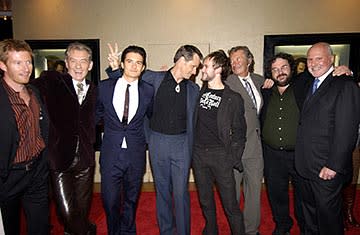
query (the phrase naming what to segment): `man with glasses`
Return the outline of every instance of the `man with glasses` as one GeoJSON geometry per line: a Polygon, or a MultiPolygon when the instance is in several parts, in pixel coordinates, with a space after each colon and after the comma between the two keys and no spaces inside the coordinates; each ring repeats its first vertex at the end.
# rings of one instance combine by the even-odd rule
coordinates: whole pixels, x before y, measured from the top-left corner
{"type": "Polygon", "coordinates": [[[294,60],[290,54],[280,53],[271,58],[266,66],[268,75],[270,73],[275,85],[270,89],[262,89],[264,104],[261,113],[262,136],[264,163],[264,176],[270,204],[274,221],[276,225],[272,235],[289,235],[293,224],[293,221],[290,215],[289,206],[289,199],[288,192],[290,178],[294,188],[295,206],[295,216],[301,232],[304,233],[304,220],[301,205],[299,186],[299,176],[295,169],[294,162],[295,153],[296,131],[300,113],[302,100],[306,91],[304,86],[297,86],[297,84],[291,83],[295,69],[294,60]]]}

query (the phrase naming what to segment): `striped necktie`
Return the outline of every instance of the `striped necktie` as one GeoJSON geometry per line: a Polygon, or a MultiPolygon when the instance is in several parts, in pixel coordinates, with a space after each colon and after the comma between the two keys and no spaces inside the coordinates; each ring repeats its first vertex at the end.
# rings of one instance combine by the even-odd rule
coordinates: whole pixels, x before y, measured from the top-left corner
{"type": "Polygon", "coordinates": [[[256,101],[255,96],[252,89],[250,84],[247,79],[243,79],[243,80],[245,84],[245,88],[249,95],[255,107],[256,108],[257,108],[257,104],[256,101]]]}
{"type": "Polygon", "coordinates": [[[318,85],[320,81],[317,77],[314,81],[312,89],[312,94],[314,94],[318,87],[318,85]]]}

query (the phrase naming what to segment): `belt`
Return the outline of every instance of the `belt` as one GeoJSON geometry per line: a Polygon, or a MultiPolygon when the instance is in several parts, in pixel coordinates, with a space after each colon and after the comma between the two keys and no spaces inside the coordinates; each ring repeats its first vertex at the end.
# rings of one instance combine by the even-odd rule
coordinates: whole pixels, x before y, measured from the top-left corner
{"type": "Polygon", "coordinates": [[[40,158],[40,156],[37,156],[30,160],[25,162],[17,163],[12,165],[11,169],[14,170],[22,170],[29,171],[33,169],[36,165],[40,158]]]}

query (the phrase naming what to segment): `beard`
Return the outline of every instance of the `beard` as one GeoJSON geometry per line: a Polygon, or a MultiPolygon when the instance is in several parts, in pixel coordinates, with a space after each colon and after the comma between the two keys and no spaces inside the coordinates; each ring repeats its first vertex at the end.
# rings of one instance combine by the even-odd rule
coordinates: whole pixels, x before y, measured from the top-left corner
{"type": "Polygon", "coordinates": [[[277,79],[273,79],[276,86],[283,87],[287,86],[290,82],[291,78],[291,75],[283,73],[281,74],[280,74],[275,78],[277,79]],[[284,80],[280,80],[279,82],[279,79],[282,79],[280,78],[284,76],[286,76],[286,79],[284,80]]]}

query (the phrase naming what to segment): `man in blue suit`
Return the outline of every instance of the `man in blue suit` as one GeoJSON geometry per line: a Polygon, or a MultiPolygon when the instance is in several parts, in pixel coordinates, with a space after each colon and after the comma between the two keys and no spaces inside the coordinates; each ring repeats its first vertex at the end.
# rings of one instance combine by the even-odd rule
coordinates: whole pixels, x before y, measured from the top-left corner
{"type": "Polygon", "coordinates": [[[135,218],[136,206],[141,188],[145,167],[145,159],[146,143],[144,131],[144,115],[151,116],[154,90],[151,85],[139,79],[146,66],[146,53],[143,48],[136,46],[129,46],[123,52],[121,58],[121,66],[123,70],[123,74],[116,79],[109,79],[101,82],[99,86],[99,94],[97,99],[96,112],[96,121],[104,120],[104,135],[101,152],[100,161],[100,168],[102,181],[101,186],[102,197],[107,219],[108,234],[115,235],[136,234],[135,218]]]}
{"type": "MultiPolygon", "coordinates": [[[[188,190],[188,179],[191,160],[193,140],[193,116],[199,91],[198,86],[189,79],[196,74],[202,58],[202,54],[199,49],[191,45],[184,45],[179,48],[175,54],[174,59],[174,66],[167,71],[160,72],[146,71],[141,79],[153,85],[155,92],[153,110],[153,114],[149,122],[148,135],[149,133],[149,149],[157,196],[157,217],[161,235],[190,235],[190,202],[188,190]]],[[[119,73],[117,60],[117,50],[110,47],[111,52],[108,58],[113,71],[109,73],[109,77],[118,77],[119,73]]]]}

